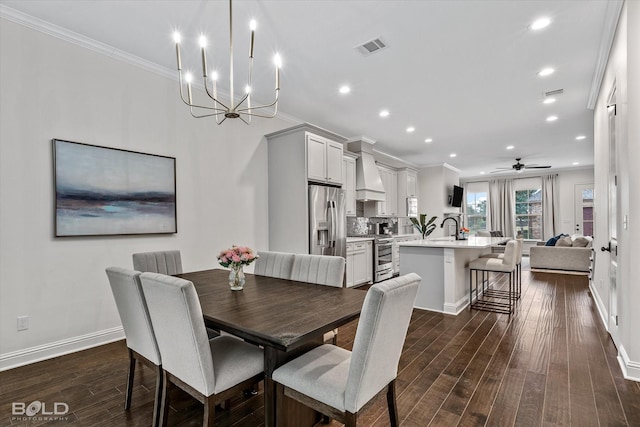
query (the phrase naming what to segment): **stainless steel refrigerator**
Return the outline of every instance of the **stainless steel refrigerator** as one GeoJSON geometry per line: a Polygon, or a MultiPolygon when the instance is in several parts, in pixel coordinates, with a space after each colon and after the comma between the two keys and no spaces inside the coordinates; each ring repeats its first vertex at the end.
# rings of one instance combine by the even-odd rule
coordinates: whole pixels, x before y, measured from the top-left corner
{"type": "Polygon", "coordinates": [[[346,221],[345,200],[344,191],[340,188],[311,185],[309,187],[309,231],[310,229],[309,250],[309,254],[328,255],[334,255],[346,258],[346,221]]]}

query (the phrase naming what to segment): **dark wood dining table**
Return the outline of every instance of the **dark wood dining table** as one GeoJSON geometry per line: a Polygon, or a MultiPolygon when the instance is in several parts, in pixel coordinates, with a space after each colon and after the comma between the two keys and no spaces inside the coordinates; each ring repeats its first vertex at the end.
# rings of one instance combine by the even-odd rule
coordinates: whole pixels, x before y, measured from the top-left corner
{"type": "Polygon", "coordinates": [[[295,426],[314,425],[318,415],[283,395],[276,396],[276,387],[271,374],[278,367],[312,348],[322,344],[322,335],[359,317],[366,292],[361,290],[318,285],[250,274],[246,274],[246,282],[243,291],[231,291],[228,282],[228,270],[214,269],[175,275],[194,283],[201,305],[205,322],[208,327],[227,332],[253,343],[263,346],[265,378],[264,389],[265,426],[295,426]]]}

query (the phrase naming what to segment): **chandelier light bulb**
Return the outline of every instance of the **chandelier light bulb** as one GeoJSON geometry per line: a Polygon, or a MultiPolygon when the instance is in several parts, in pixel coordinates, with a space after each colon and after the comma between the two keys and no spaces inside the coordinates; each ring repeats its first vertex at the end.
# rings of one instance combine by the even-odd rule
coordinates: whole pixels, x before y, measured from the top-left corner
{"type": "Polygon", "coordinates": [[[192,81],[192,77],[191,73],[186,73],[185,78],[185,79],[187,83],[191,83],[192,81]]]}
{"type": "Polygon", "coordinates": [[[218,75],[217,71],[212,71],[211,74],[211,78],[213,81],[217,81],[218,77],[218,75]]]}
{"type": "Polygon", "coordinates": [[[199,46],[203,48],[207,46],[207,41],[205,36],[203,35],[202,34],[199,38],[199,46]]]}
{"type": "Polygon", "coordinates": [[[252,93],[251,92],[251,88],[248,84],[246,87],[245,85],[245,92],[248,94],[252,93]]]}
{"type": "Polygon", "coordinates": [[[274,62],[277,68],[280,69],[282,66],[282,60],[279,54],[276,54],[274,57],[274,62]]]}
{"type": "Polygon", "coordinates": [[[551,22],[552,21],[548,18],[545,17],[538,19],[531,24],[530,28],[534,30],[539,30],[548,26],[551,22]]]}
{"type": "Polygon", "coordinates": [[[176,31],[176,32],[173,33],[173,38],[175,43],[178,44],[181,42],[181,37],[180,33],[176,31]]]}
{"type": "Polygon", "coordinates": [[[250,29],[251,31],[255,31],[257,26],[257,24],[256,20],[251,20],[250,23],[250,29]]]}

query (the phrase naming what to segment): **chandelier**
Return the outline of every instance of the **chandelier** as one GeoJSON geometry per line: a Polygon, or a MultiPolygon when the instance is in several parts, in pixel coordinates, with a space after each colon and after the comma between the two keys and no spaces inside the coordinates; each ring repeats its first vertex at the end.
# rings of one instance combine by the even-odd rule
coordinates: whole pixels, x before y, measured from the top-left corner
{"type": "Polygon", "coordinates": [[[202,74],[205,92],[210,100],[207,105],[194,103],[191,85],[193,78],[190,73],[186,73],[183,80],[181,52],[180,48],[181,38],[180,33],[174,32],[174,40],[176,44],[176,58],[179,81],[180,97],[185,104],[189,106],[191,115],[196,118],[215,117],[218,126],[228,118],[233,119],[238,118],[248,125],[253,117],[273,118],[277,113],[277,108],[280,86],[280,75],[281,59],[277,53],[273,59],[276,67],[275,80],[275,97],[272,103],[262,105],[252,106],[251,102],[254,43],[256,24],[255,20],[250,21],[250,43],[248,77],[244,95],[236,104],[234,97],[233,25],[232,12],[232,0],[229,0],[229,102],[221,102],[217,93],[217,86],[218,72],[212,71],[209,76],[207,64],[206,51],[207,41],[203,34],[200,38],[202,65],[202,74]],[[187,92],[185,99],[183,88],[186,84],[187,92]],[[274,111],[268,111],[272,106],[274,111]]]}

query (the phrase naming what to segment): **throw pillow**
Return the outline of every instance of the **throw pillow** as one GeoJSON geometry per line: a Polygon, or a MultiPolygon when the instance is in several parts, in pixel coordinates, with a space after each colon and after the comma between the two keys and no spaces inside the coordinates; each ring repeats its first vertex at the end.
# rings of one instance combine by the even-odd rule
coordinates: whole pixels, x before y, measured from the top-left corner
{"type": "Polygon", "coordinates": [[[562,237],[567,235],[565,234],[558,234],[560,235],[550,238],[545,244],[545,246],[555,246],[557,241],[562,237]]]}
{"type": "Polygon", "coordinates": [[[572,240],[572,246],[575,247],[587,247],[590,241],[589,239],[583,236],[580,236],[573,239],[572,240]]]}
{"type": "Polygon", "coordinates": [[[572,246],[572,242],[570,237],[569,236],[565,236],[558,239],[555,245],[557,247],[570,247],[572,246]]]}

